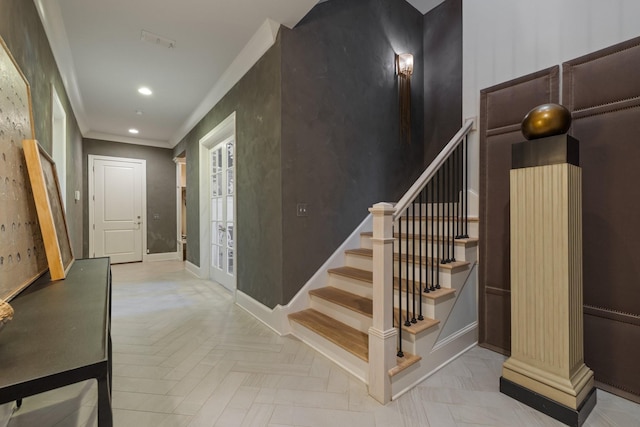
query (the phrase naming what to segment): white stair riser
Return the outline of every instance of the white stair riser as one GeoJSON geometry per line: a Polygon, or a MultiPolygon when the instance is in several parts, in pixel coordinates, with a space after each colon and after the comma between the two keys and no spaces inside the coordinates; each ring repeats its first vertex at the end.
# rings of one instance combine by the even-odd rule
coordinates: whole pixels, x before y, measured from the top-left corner
{"type": "Polygon", "coordinates": [[[368,333],[369,328],[372,326],[372,318],[342,306],[333,303],[317,296],[310,295],[311,299],[310,307],[326,315],[347,325],[364,333],[368,333]]]}
{"type": "MultiPolygon", "coordinates": [[[[423,239],[415,241],[415,250],[414,247],[414,243],[410,240],[407,248],[406,240],[396,240],[394,243],[394,252],[398,254],[400,249],[399,247],[402,243],[402,253],[406,253],[413,254],[414,252],[419,255],[430,257],[432,253],[438,255],[439,251],[442,253],[442,242],[434,242],[432,247],[432,242],[429,240],[421,240],[423,239]]],[[[458,240],[454,240],[454,255],[456,260],[474,262],[477,260],[477,244],[467,244],[458,240]]],[[[372,245],[371,236],[365,235],[361,237],[361,248],[372,249],[372,245]]]]}
{"type": "MultiPolygon", "coordinates": [[[[432,270],[431,266],[413,266],[409,263],[408,270],[406,263],[402,263],[400,271],[397,261],[394,267],[394,273],[397,278],[401,272],[403,281],[408,278],[412,283],[415,277],[416,284],[420,281],[420,277],[422,277],[422,282],[431,284],[432,270]],[[422,271],[422,276],[420,275],[422,271]]],[[[455,288],[455,284],[466,277],[469,266],[463,268],[459,268],[452,270],[444,268],[440,268],[439,275],[439,286],[445,288],[455,288]],[[455,276],[463,276],[460,280],[455,276]]],[[[434,285],[438,283],[437,280],[434,285]]]]}
{"type": "Polygon", "coordinates": [[[360,238],[360,247],[362,248],[369,249],[373,249],[372,238],[372,236],[366,235],[361,235],[360,238]]]}
{"type": "MultiPolygon", "coordinates": [[[[419,281],[420,276],[420,272],[422,269],[422,274],[423,282],[427,281],[430,283],[432,274],[430,266],[416,266],[412,268],[412,264],[409,264],[409,269],[407,270],[407,264],[403,262],[401,272],[403,280],[407,278],[407,271],[410,273],[410,279],[413,279],[413,274],[415,274],[416,281],[419,281]]],[[[452,274],[450,269],[442,267],[439,273],[440,282],[439,283],[441,287],[449,288],[452,287],[455,282],[452,276],[460,275],[464,275],[465,277],[469,267],[455,269],[452,274]]],[[[353,254],[346,254],[346,265],[351,267],[358,268],[363,270],[372,271],[373,262],[371,257],[365,257],[353,254]]],[[[396,278],[399,274],[398,265],[398,261],[396,261],[394,267],[396,278]]]]}
{"type": "MultiPolygon", "coordinates": [[[[442,212],[448,208],[452,213],[457,211],[459,205],[455,202],[448,203],[422,203],[421,205],[416,203],[415,206],[415,216],[421,215],[426,216],[438,216],[438,212],[442,212]],[[420,206],[423,209],[420,212],[420,206]]],[[[408,213],[409,216],[414,216],[413,206],[408,213]]],[[[407,215],[406,209],[401,216],[404,219],[407,215]]]]}
{"type": "MultiPolygon", "coordinates": [[[[416,241],[414,246],[413,242],[409,241],[407,246],[406,240],[401,242],[396,241],[394,244],[394,252],[397,253],[407,254],[416,254],[416,256],[435,257],[440,256],[442,259],[447,253],[446,245],[443,249],[442,243],[431,245],[431,242],[427,241],[416,241]],[[401,249],[398,245],[402,244],[401,249]]],[[[476,258],[475,253],[478,251],[476,246],[465,247],[465,245],[460,243],[454,244],[453,253],[449,245],[449,256],[453,255],[457,261],[466,261],[475,262],[476,258]]]]}
{"type": "Polygon", "coordinates": [[[345,256],[345,266],[356,268],[367,271],[372,271],[373,262],[371,257],[362,256],[348,253],[345,256]]]}
{"type": "MultiPolygon", "coordinates": [[[[449,313],[452,308],[456,298],[455,294],[450,294],[446,296],[435,300],[427,298],[423,296],[422,301],[422,314],[426,317],[443,321],[448,317],[449,313]]],[[[394,298],[394,306],[406,310],[406,293],[402,292],[400,300],[398,297],[398,291],[396,288],[394,298]],[[400,307],[400,301],[402,305],[400,307]]],[[[416,294],[416,310],[419,314],[419,294],[416,294]]],[[[413,296],[410,294],[409,303],[409,307],[412,312],[413,308],[412,302],[413,296]]]]}
{"type": "Polygon", "coordinates": [[[329,278],[328,285],[354,294],[371,299],[373,298],[373,293],[372,284],[368,282],[364,282],[359,280],[344,276],[335,274],[329,274],[329,278]]]}
{"type": "MultiPolygon", "coordinates": [[[[437,219],[432,221],[431,219],[416,219],[414,220],[410,220],[408,226],[408,234],[419,234],[420,224],[422,224],[422,235],[447,235],[449,228],[449,221],[437,219]],[[431,224],[433,221],[433,234],[432,231],[431,224]]],[[[479,224],[478,221],[468,221],[466,228],[469,237],[476,238],[478,237],[479,224]]],[[[456,226],[452,221],[451,226],[451,233],[455,236],[457,231],[457,234],[463,234],[465,230],[462,222],[457,224],[458,229],[456,230],[456,226]]],[[[395,233],[407,234],[407,224],[404,219],[402,222],[402,226],[401,230],[397,222],[393,228],[395,233]]]]}
{"type": "Polygon", "coordinates": [[[430,348],[429,345],[432,347],[438,337],[440,329],[440,324],[439,324],[417,334],[411,334],[405,331],[402,332],[402,350],[417,355],[428,354],[428,351],[424,352],[424,348],[430,348]],[[419,352],[422,351],[422,354],[419,352]]]}
{"type": "Polygon", "coordinates": [[[347,351],[296,322],[292,320],[291,328],[294,335],[310,346],[318,351],[366,383],[368,383],[368,362],[366,362],[347,351]]]}

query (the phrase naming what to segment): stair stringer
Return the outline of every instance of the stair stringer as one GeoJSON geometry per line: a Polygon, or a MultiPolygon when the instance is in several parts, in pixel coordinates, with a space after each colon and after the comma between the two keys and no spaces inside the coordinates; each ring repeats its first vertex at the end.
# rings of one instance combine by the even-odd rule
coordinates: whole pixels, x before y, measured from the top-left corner
{"type": "Polygon", "coordinates": [[[456,299],[446,319],[442,319],[437,331],[416,337],[413,350],[417,355],[422,356],[422,360],[392,377],[392,399],[395,399],[413,388],[419,383],[439,370],[477,344],[477,311],[473,320],[465,321],[458,327],[451,330],[450,325],[459,320],[456,310],[461,308],[469,298],[475,305],[477,286],[477,264],[473,264],[465,281],[463,287],[456,292],[456,299]]]}
{"type": "Polygon", "coordinates": [[[309,291],[327,286],[328,282],[327,271],[344,265],[345,251],[350,248],[359,247],[361,232],[372,231],[373,217],[369,213],[352,233],[334,252],[307,282],[286,305],[278,305],[273,308],[269,308],[245,293],[239,290],[235,293],[236,304],[248,312],[278,334],[282,336],[291,334],[297,336],[293,331],[287,316],[292,313],[304,310],[309,307],[309,291]]]}

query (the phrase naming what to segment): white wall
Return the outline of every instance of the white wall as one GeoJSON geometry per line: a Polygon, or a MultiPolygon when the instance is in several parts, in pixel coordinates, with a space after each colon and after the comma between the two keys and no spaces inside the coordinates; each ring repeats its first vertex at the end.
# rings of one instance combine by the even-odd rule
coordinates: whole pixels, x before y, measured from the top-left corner
{"type": "MultiPolygon", "coordinates": [[[[537,0],[533,2],[522,0],[463,0],[463,118],[479,117],[480,90],[578,57],[640,35],[640,0],[537,0]]],[[[470,187],[478,193],[479,178],[478,131],[470,136],[470,187]]]]}

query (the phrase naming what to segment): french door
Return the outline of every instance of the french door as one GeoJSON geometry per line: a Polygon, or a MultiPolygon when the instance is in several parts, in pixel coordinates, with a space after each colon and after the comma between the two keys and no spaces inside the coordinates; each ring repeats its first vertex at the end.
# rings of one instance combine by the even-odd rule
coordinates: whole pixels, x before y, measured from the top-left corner
{"type": "Polygon", "coordinates": [[[235,255],[235,223],[234,218],[235,196],[235,137],[230,137],[209,150],[210,192],[211,213],[210,218],[211,245],[210,258],[210,271],[211,279],[221,284],[226,288],[233,291],[235,287],[236,260],[235,255]]]}

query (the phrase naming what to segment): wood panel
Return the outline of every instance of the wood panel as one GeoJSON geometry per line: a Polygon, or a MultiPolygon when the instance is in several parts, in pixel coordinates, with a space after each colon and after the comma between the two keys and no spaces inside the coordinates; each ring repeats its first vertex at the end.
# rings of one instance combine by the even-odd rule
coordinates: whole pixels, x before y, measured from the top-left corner
{"type": "Polygon", "coordinates": [[[563,64],[563,102],[572,113],[573,121],[570,133],[580,141],[580,160],[583,171],[583,207],[585,338],[585,362],[594,370],[597,386],[640,402],[640,372],[637,368],[637,361],[640,357],[640,287],[637,282],[640,275],[640,228],[638,224],[638,212],[640,208],[637,186],[640,181],[640,145],[637,140],[640,130],[640,82],[636,72],[640,67],[640,37],[570,61],[563,64]]]}
{"type": "Polygon", "coordinates": [[[593,387],[593,372],[583,364],[582,273],[582,206],[581,169],[568,163],[511,170],[510,198],[511,202],[511,273],[512,333],[511,357],[504,365],[503,374],[505,378],[576,410],[593,387]]]}
{"type": "Polygon", "coordinates": [[[479,345],[507,354],[510,350],[510,284],[509,203],[509,171],[511,167],[511,144],[524,140],[520,130],[520,123],[528,111],[541,104],[558,101],[559,93],[559,67],[555,66],[481,91],[480,140],[480,211],[479,298],[479,345]]]}

